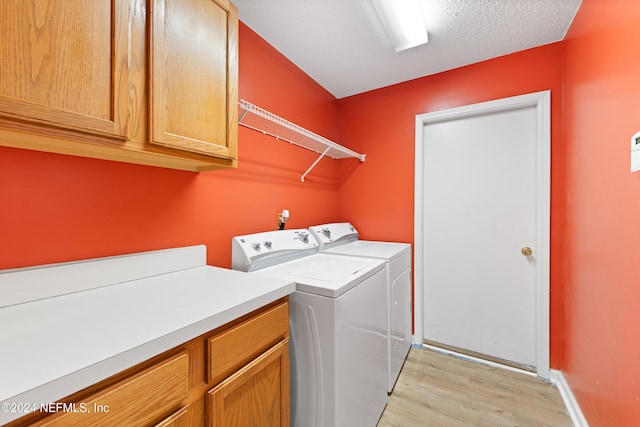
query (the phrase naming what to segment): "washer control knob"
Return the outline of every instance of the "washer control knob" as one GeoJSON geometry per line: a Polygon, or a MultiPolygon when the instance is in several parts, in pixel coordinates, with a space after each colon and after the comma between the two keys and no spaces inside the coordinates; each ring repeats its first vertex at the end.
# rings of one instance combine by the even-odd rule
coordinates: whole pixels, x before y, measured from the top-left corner
{"type": "Polygon", "coordinates": [[[299,238],[303,243],[307,244],[309,240],[308,238],[308,234],[306,233],[301,233],[299,234],[299,238]]]}
{"type": "Polygon", "coordinates": [[[261,247],[260,243],[253,243],[252,245],[253,249],[257,250],[258,252],[260,249],[260,245],[261,247]]]}
{"type": "Polygon", "coordinates": [[[331,236],[331,230],[329,228],[325,228],[321,230],[323,235],[328,238],[332,237],[331,236]]]}
{"type": "Polygon", "coordinates": [[[271,249],[272,247],[272,242],[270,241],[266,241],[265,240],[264,245],[267,249],[271,249]]]}

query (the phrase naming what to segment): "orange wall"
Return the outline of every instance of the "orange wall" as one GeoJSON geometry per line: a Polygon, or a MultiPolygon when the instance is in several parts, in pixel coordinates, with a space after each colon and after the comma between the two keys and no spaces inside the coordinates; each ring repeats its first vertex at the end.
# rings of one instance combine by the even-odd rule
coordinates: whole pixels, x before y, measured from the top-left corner
{"type": "Polygon", "coordinates": [[[565,234],[566,242],[564,248],[566,254],[564,371],[590,426],[640,426],[640,262],[637,257],[640,241],[640,172],[630,173],[630,138],[640,127],[640,2],[629,0],[584,0],[565,40],[565,101],[564,124],[566,196],[565,234]]]}
{"type": "MultiPolygon", "coordinates": [[[[230,267],[231,236],[277,228],[277,213],[287,208],[292,213],[287,228],[306,227],[312,223],[332,222],[337,216],[338,164],[334,160],[323,160],[308,176],[305,183],[300,183],[300,176],[317,157],[313,153],[241,127],[239,145],[239,169],[194,173],[0,147],[0,269],[205,243],[208,248],[208,264],[230,267]]],[[[329,138],[335,138],[337,130],[337,106],[335,98],[298,69],[249,29],[240,24],[240,97],[282,116],[329,138]]]]}
{"type": "Polygon", "coordinates": [[[367,153],[366,162],[356,168],[341,167],[341,174],[350,178],[342,183],[339,195],[339,211],[342,217],[350,219],[366,239],[413,241],[415,115],[485,101],[545,90],[552,91],[552,173],[551,306],[551,366],[558,369],[561,365],[562,315],[562,212],[563,196],[561,123],[562,119],[562,43],[556,43],[366,93],[339,100],[339,138],[341,143],[355,150],[367,153]]]}

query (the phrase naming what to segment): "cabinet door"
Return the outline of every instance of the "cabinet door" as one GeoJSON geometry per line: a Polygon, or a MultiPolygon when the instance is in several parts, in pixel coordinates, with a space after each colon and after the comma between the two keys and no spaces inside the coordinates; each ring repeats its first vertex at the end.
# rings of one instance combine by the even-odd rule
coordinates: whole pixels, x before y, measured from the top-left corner
{"type": "Polygon", "coordinates": [[[150,41],[150,134],[152,143],[232,160],[237,158],[237,48],[238,26],[237,9],[226,0],[151,0],[150,41]]]}
{"type": "Polygon", "coordinates": [[[290,415],[289,410],[289,372],[288,339],[285,339],[213,389],[208,393],[207,410],[208,427],[264,426],[277,427],[288,427],[290,415]]]}
{"type": "Polygon", "coordinates": [[[0,8],[0,121],[17,128],[34,129],[55,127],[76,130],[124,139],[126,134],[128,75],[128,2],[124,0],[79,0],[75,1],[61,0],[33,1],[17,0],[1,0],[0,8]]]}

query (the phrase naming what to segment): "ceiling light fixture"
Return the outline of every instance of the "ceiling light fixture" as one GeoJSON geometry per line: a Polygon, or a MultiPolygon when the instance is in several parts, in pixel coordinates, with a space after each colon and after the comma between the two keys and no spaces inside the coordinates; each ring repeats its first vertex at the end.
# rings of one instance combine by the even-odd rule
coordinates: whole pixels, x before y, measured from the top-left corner
{"type": "Polygon", "coordinates": [[[394,46],[396,53],[428,42],[428,36],[423,19],[422,12],[419,0],[371,0],[385,30],[391,41],[394,46]]]}

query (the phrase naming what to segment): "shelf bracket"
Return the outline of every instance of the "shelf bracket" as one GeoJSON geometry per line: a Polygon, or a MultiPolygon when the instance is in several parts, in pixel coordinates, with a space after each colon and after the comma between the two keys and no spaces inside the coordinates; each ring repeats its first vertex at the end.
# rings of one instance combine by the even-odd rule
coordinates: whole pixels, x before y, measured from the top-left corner
{"type": "Polygon", "coordinates": [[[327,147],[314,162],[301,177],[301,182],[304,182],[306,176],[318,163],[328,152],[331,148],[332,147],[327,147]]]}

